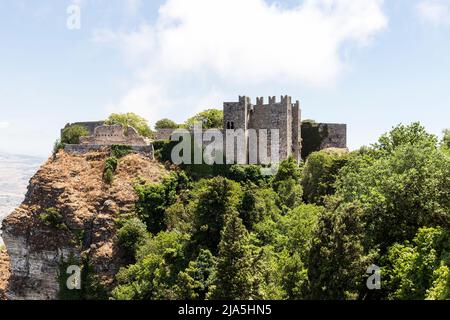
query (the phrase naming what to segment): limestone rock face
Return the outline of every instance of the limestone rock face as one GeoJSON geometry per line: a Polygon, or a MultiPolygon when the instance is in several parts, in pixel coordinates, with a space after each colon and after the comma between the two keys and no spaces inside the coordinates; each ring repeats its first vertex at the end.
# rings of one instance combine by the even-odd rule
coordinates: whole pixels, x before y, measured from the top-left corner
{"type": "MultiPolygon", "coordinates": [[[[132,211],[137,197],[133,186],[140,182],[158,182],[165,173],[164,168],[158,163],[138,154],[130,154],[120,160],[112,185],[105,184],[102,178],[105,159],[110,155],[105,152],[97,152],[80,155],[70,155],[62,151],[56,157],[48,160],[31,179],[25,201],[3,221],[3,238],[10,261],[10,278],[6,295],[8,299],[58,299],[59,285],[58,276],[62,263],[74,258],[88,260],[93,272],[104,287],[108,289],[114,284],[114,276],[123,264],[121,252],[115,244],[116,225],[115,220],[122,214],[132,211]],[[55,209],[62,217],[63,228],[46,223],[39,217],[50,208],[55,209]]],[[[0,285],[0,299],[2,293],[0,285]]]]}
{"type": "Polygon", "coordinates": [[[9,258],[5,250],[1,248],[0,249],[0,300],[2,300],[6,299],[6,292],[9,280],[10,275],[9,266],[9,258]]]}

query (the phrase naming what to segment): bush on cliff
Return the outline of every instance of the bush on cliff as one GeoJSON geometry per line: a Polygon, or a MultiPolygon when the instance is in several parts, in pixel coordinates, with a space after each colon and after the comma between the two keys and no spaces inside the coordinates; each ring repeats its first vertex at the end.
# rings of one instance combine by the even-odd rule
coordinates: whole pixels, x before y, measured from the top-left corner
{"type": "Polygon", "coordinates": [[[66,230],[67,228],[66,224],[64,222],[64,218],[62,214],[55,208],[51,207],[44,210],[44,212],[39,215],[39,219],[44,222],[45,225],[53,227],[62,230],[66,230]]]}
{"type": "Polygon", "coordinates": [[[125,254],[127,258],[134,259],[136,250],[143,242],[147,237],[147,231],[146,226],[140,219],[136,218],[131,218],[124,223],[122,227],[118,230],[117,235],[117,241],[119,246],[125,250],[125,254]]]}
{"type": "Polygon", "coordinates": [[[88,136],[89,135],[89,131],[83,126],[79,125],[73,125],[68,127],[63,130],[61,136],[61,141],[59,141],[63,144],[79,144],[80,142],[80,138],[84,136],[88,136]]]}
{"type": "Polygon", "coordinates": [[[116,171],[118,165],[118,161],[117,158],[113,157],[110,157],[106,159],[104,168],[103,177],[104,181],[108,184],[112,184],[112,183],[114,179],[114,174],[116,171]]]}

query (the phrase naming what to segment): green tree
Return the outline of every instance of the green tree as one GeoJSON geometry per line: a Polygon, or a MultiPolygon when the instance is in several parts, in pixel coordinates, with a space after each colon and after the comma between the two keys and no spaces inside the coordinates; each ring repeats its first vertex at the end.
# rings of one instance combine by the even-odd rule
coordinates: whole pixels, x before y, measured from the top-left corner
{"type": "Polygon", "coordinates": [[[161,129],[176,129],[180,126],[177,123],[172,120],[165,118],[164,119],[158,120],[155,124],[155,128],[156,130],[161,129]]]}
{"type": "Polygon", "coordinates": [[[299,166],[297,162],[292,156],[287,159],[282,161],[279,166],[277,173],[274,177],[272,184],[273,188],[278,195],[278,204],[284,213],[290,209],[295,207],[301,203],[303,191],[300,182],[301,175],[301,171],[299,166]]]}
{"type": "Polygon", "coordinates": [[[137,261],[136,263],[120,270],[117,275],[118,284],[114,289],[112,293],[113,298],[117,300],[139,300],[176,299],[175,289],[178,273],[185,268],[185,262],[184,249],[187,237],[176,232],[161,232],[153,238],[149,238],[137,251],[136,257],[137,261]]]}
{"type": "Polygon", "coordinates": [[[335,190],[334,184],[338,175],[340,169],[347,163],[348,157],[347,155],[340,152],[334,152],[327,150],[311,153],[308,158],[303,169],[302,176],[303,197],[306,202],[323,205],[325,197],[334,194],[335,190]]]}
{"type": "Polygon", "coordinates": [[[114,157],[110,157],[106,159],[105,162],[103,173],[103,180],[107,183],[111,185],[114,179],[114,175],[117,169],[118,163],[118,159],[114,157]]]}
{"type": "Polygon", "coordinates": [[[261,186],[265,181],[265,177],[261,174],[261,170],[260,166],[254,165],[232,165],[229,169],[227,176],[228,178],[237,182],[244,183],[251,182],[259,186],[261,186]]]}
{"type": "Polygon", "coordinates": [[[193,197],[194,227],[193,242],[196,247],[201,247],[209,249],[213,254],[217,253],[217,246],[220,241],[220,235],[224,225],[224,220],[226,215],[237,210],[241,198],[242,190],[238,183],[222,177],[216,177],[211,179],[202,181],[197,187],[193,197]]]}
{"type": "Polygon", "coordinates": [[[210,298],[221,300],[246,300],[251,298],[253,285],[252,280],[252,263],[251,254],[249,250],[249,236],[237,212],[234,211],[227,215],[219,246],[219,253],[217,257],[217,272],[213,287],[210,293],[210,298]]]}
{"type": "Polygon", "coordinates": [[[165,212],[168,207],[175,203],[178,195],[183,189],[189,188],[190,184],[190,180],[183,171],[173,172],[160,183],[150,183],[143,185],[137,185],[135,189],[138,195],[138,200],[136,204],[136,211],[141,219],[145,222],[148,230],[154,234],[166,229],[167,225],[167,218],[165,212]]]}
{"type": "Polygon", "coordinates": [[[215,274],[215,259],[209,250],[200,250],[200,253],[195,261],[191,261],[186,269],[178,274],[176,291],[178,299],[195,300],[204,300],[212,284],[215,274]]]}
{"type": "Polygon", "coordinates": [[[450,158],[438,147],[436,137],[428,134],[421,128],[414,124],[409,127],[400,126],[382,137],[376,147],[351,158],[346,166],[342,169],[336,184],[336,195],[345,202],[359,202],[364,209],[363,219],[367,226],[366,236],[369,246],[379,246],[383,252],[394,243],[413,239],[418,229],[423,226],[444,225],[449,225],[450,199],[450,158]]]}
{"type": "Polygon", "coordinates": [[[432,148],[436,147],[437,141],[437,137],[431,134],[427,133],[425,129],[420,123],[416,122],[409,125],[399,125],[395,127],[389,132],[383,135],[379,138],[378,142],[374,144],[374,148],[378,151],[382,151],[388,153],[393,153],[398,147],[403,146],[421,146],[425,147],[432,148]]]}
{"type": "Polygon", "coordinates": [[[140,135],[151,138],[154,135],[148,124],[147,120],[133,113],[126,113],[122,114],[112,113],[105,122],[105,124],[110,125],[120,125],[125,128],[132,127],[137,130],[140,135]]]}
{"type": "Polygon", "coordinates": [[[276,204],[275,200],[277,195],[271,188],[262,188],[250,182],[243,186],[243,192],[241,201],[238,207],[239,214],[246,228],[251,231],[253,230],[255,225],[274,215],[279,215],[280,211],[276,204]]]}
{"type": "Polygon", "coordinates": [[[126,257],[130,259],[134,259],[137,248],[144,242],[147,237],[147,231],[146,226],[140,219],[136,218],[131,218],[122,225],[117,232],[117,242],[119,246],[125,250],[126,257]]]}
{"type": "Polygon", "coordinates": [[[204,129],[218,128],[222,128],[223,126],[223,112],[222,110],[214,109],[209,109],[204,111],[203,111],[190,118],[185,122],[184,126],[188,128],[193,128],[195,123],[197,122],[201,122],[204,129]]]}
{"type": "Polygon", "coordinates": [[[83,126],[79,125],[72,125],[62,130],[61,139],[60,143],[65,144],[79,144],[80,142],[80,138],[84,136],[88,136],[89,135],[89,131],[83,126]]]}
{"type": "Polygon", "coordinates": [[[370,264],[371,257],[364,252],[364,224],[362,220],[363,211],[362,208],[354,204],[342,204],[332,211],[330,209],[320,216],[317,228],[309,255],[308,268],[308,276],[310,284],[310,297],[314,299],[354,299],[358,297],[363,284],[363,278],[367,268],[370,264]]]}
{"type": "Polygon", "coordinates": [[[406,299],[410,300],[437,299],[450,299],[450,278],[448,272],[450,265],[450,232],[441,228],[422,228],[418,232],[412,243],[396,244],[389,248],[386,265],[389,267],[384,268],[383,273],[387,279],[388,287],[388,297],[392,299],[406,299]]]}
{"type": "Polygon", "coordinates": [[[443,138],[442,142],[443,146],[449,149],[450,149],[450,129],[445,129],[443,132],[443,138]]]}

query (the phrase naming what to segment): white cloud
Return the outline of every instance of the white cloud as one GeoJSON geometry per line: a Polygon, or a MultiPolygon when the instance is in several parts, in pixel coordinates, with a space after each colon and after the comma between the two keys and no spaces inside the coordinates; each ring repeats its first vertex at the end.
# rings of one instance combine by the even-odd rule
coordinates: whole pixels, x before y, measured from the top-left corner
{"type": "Polygon", "coordinates": [[[5,129],[9,127],[10,127],[10,123],[8,122],[0,122],[0,129],[5,129]]]}
{"type": "Polygon", "coordinates": [[[419,3],[416,7],[417,12],[423,21],[431,24],[434,26],[450,26],[450,11],[449,7],[450,5],[450,1],[446,0],[424,0],[419,3]]]}
{"type": "Polygon", "coordinates": [[[97,42],[110,43],[120,49],[127,61],[135,70],[137,82],[117,105],[116,109],[142,108],[160,113],[166,108],[174,108],[192,101],[207,101],[214,97],[220,100],[221,94],[217,87],[245,88],[249,86],[257,87],[274,83],[289,84],[295,83],[318,86],[327,85],[335,81],[348,62],[341,53],[344,47],[350,45],[364,46],[368,44],[376,34],[386,28],[387,20],[382,10],[383,0],[305,0],[296,7],[288,9],[259,0],[169,0],[160,8],[158,20],[153,24],[144,24],[135,32],[116,32],[109,30],[96,30],[93,39],[97,42]]]}

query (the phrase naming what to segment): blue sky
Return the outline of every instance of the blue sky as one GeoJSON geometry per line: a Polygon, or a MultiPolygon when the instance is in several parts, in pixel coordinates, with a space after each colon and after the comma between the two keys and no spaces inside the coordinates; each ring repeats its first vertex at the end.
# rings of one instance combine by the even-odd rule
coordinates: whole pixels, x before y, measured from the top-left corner
{"type": "Polygon", "coordinates": [[[378,136],[397,124],[421,121],[430,132],[440,135],[443,129],[450,127],[450,0],[312,0],[298,1],[228,0],[77,0],[69,1],[53,0],[31,1],[5,0],[0,2],[0,152],[47,156],[60,130],[67,122],[104,119],[109,113],[132,111],[142,114],[152,123],[165,116],[181,122],[187,117],[203,109],[212,107],[221,108],[223,101],[235,101],[238,95],[261,96],[288,94],[301,101],[303,117],[325,122],[343,122],[348,124],[348,145],[352,149],[375,142],[378,136]],[[80,5],[81,13],[81,30],[67,29],[67,7],[72,4],[80,5]]]}

